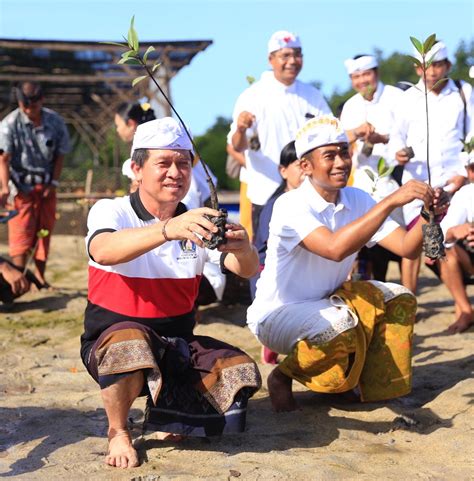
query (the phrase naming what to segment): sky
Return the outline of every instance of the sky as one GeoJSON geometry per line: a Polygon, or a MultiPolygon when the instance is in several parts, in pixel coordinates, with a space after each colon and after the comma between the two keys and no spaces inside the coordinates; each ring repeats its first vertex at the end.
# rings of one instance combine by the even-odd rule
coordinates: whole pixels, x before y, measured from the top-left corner
{"type": "Polygon", "coordinates": [[[318,81],[322,83],[322,91],[328,98],[335,89],[346,90],[349,86],[349,80],[342,63],[345,59],[361,53],[371,53],[378,47],[386,57],[394,52],[411,53],[410,35],[424,39],[433,32],[446,43],[450,52],[454,52],[461,40],[469,41],[473,39],[474,25],[474,0],[401,0],[395,1],[285,0],[173,0],[0,0],[0,37],[15,39],[107,41],[119,41],[127,33],[131,17],[135,14],[135,26],[142,44],[152,41],[193,40],[212,40],[213,44],[194,58],[190,65],[182,69],[172,81],[171,90],[175,107],[196,136],[202,134],[215,123],[217,116],[231,117],[234,104],[238,96],[247,86],[246,76],[258,77],[268,68],[267,43],[272,33],[278,30],[288,30],[299,35],[303,44],[304,66],[299,79],[305,81],[318,81]]]}

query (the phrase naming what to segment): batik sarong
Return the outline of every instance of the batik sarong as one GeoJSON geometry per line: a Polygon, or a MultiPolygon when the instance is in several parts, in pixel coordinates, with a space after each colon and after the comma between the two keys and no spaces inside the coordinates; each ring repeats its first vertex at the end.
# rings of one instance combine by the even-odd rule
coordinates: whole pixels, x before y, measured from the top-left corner
{"type": "Polygon", "coordinates": [[[147,326],[134,322],[120,322],[105,330],[94,345],[87,359],[87,369],[103,389],[135,371],[144,370],[145,385],[141,395],[148,395],[145,417],[145,429],[197,436],[206,436],[243,431],[245,427],[247,400],[260,388],[261,380],[257,366],[252,359],[239,349],[210,337],[192,335],[186,338],[161,336],[147,326]]]}
{"type": "Polygon", "coordinates": [[[325,342],[302,340],[297,343],[292,353],[285,358],[279,367],[284,374],[298,381],[315,392],[330,393],[340,393],[359,387],[361,401],[376,401],[394,398],[408,394],[411,390],[412,379],[411,358],[413,328],[416,310],[416,298],[406,289],[400,286],[388,289],[386,284],[371,281],[367,282],[346,282],[334,294],[341,298],[358,318],[358,325],[325,342]]]}

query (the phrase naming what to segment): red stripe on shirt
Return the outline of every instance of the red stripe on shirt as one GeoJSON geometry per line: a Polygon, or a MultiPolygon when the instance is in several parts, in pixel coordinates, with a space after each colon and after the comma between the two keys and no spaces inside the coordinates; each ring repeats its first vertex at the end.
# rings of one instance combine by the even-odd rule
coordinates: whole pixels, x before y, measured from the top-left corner
{"type": "Polygon", "coordinates": [[[177,316],[192,311],[197,295],[201,276],[185,279],[164,278],[158,279],[127,277],[90,266],[89,267],[89,289],[88,298],[90,302],[108,310],[129,316],[147,318],[177,316]]]}

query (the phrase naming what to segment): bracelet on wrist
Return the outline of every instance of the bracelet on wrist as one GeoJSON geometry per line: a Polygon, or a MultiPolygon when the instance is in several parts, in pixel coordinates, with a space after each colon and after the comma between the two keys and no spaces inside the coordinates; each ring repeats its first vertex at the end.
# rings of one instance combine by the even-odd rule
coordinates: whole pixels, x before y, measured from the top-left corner
{"type": "Polygon", "coordinates": [[[50,185],[51,185],[57,188],[59,185],[59,181],[54,179],[50,181],[50,185]]]}
{"type": "Polygon", "coordinates": [[[165,240],[165,241],[170,242],[171,240],[167,235],[166,230],[166,226],[171,219],[167,219],[163,224],[162,227],[161,232],[165,240]]]}

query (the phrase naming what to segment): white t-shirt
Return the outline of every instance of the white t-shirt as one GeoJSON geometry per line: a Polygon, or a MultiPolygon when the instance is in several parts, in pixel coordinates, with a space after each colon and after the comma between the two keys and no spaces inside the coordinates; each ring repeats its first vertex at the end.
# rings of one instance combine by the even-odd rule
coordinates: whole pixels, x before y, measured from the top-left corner
{"type": "MultiPolygon", "coordinates": [[[[464,224],[468,222],[474,222],[474,184],[472,183],[462,187],[459,191],[456,192],[451,201],[447,214],[441,222],[441,226],[445,236],[448,229],[455,226],[464,224]]],[[[455,243],[446,243],[446,247],[450,247],[455,243]]]]}
{"type": "MultiPolygon", "coordinates": [[[[372,100],[367,100],[359,93],[348,99],[343,108],[341,115],[341,123],[346,131],[354,129],[367,122],[374,126],[377,133],[384,135],[390,135],[394,119],[394,111],[402,96],[402,91],[395,87],[378,82],[377,87],[372,100]]],[[[379,143],[374,145],[371,156],[367,156],[362,153],[364,141],[359,139],[355,142],[352,159],[355,170],[353,186],[364,190],[379,200],[398,188],[396,182],[388,176],[380,179],[377,183],[375,192],[373,193],[373,182],[365,172],[367,168],[377,175],[377,167],[378,161],[382,156],[389,164],[388,144],[379,143]]]]}
{"type": "MultiPolygon", "coordinates": [[[[299,188],[283,194],[275,203],[271,223],[265,267],[257,284],[256,298],[247,312],[247,322],[251,331],[258,336],[259,323],[263,322],[268,315],[283,305],[320,300],[329,296],[347,279],[357,253],[352,254],[340,262],[329,260],[314,254],[298,244],[318,227],[325,226],[334,232],[368,212],[376,203],[367,193],[359,189],[348,187],[341,189],[338,204],[328,203],[318,194],[307,177],[299,188]]],[[[370,247],[384,238],[399,226],[390,217],[381,226],[366,245],[370,247]]]]}
{"type": "Polygon", "coordinates": [[[263,73],[261,79],[253,84],[242,93],[237,100],[233,114],[233,120],[227,142],[232,143],[232,137],[237,128],[237,121],[239,114],[243,111],[251,112],[256,118],[253,126],[247,130],[247,140],[257,134],[260,142],[260,150],[256,151],[248,149],[245,151],[248,189],[246,194],[253,204],[264,205],[276,189],[282,183],[278,168],[281,150],[286,144],[294,139],[297,131],[308,119],[307,114],[314,116],[331,113],[330,108],[320,92],[315,87],[297,80],[292,85],[287,86],[276,80],[273,71],[263,73]]]}

